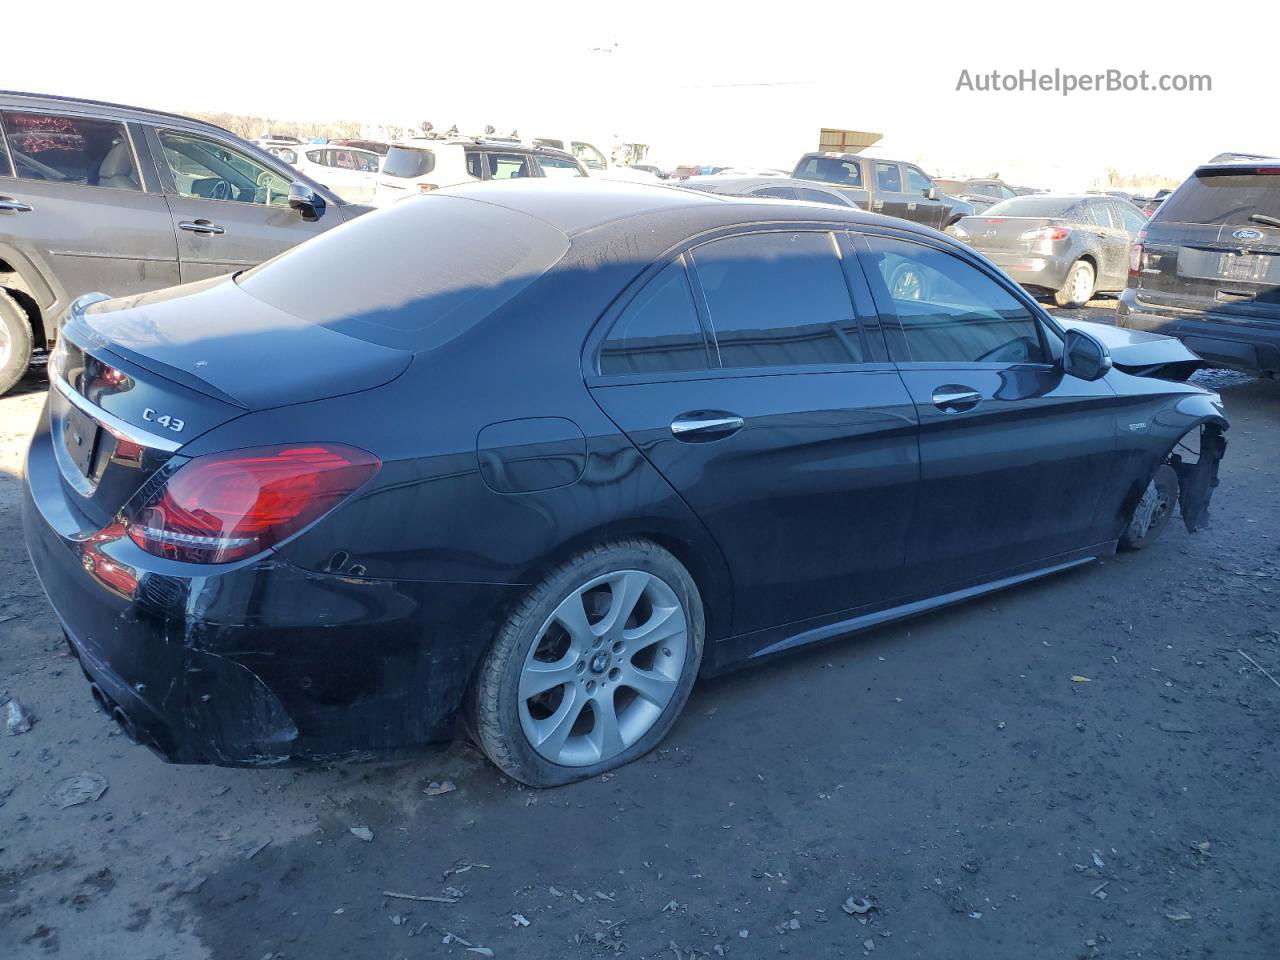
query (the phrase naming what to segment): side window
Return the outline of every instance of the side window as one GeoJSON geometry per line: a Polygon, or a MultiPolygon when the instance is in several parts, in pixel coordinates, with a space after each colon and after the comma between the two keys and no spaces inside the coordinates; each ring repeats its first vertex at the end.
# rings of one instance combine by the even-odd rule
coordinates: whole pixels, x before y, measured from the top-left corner
{"type": "Polygon", "coordinates": [[[1138,209],[1128,204],[1120,203],[1118,207],[1121,219],[1125,230],[1130,234],[1135,234],[1146,225],[1147,220],[1138,209]]]}
{"type": "Polygon", "coordinates": [[[781,232],[735,236],[702,244],[692,251],[695,272],[705,297],[722,366],[744,368],[813,364],[845,364],[863,361],[864,349],[833,236],[826,232],[781,232]]]}
{"type": "Polygon", "coordinates": [[[581,177],[585,175],[576,162],[565,158],[545,156],[540,156],[537,161],[544,177],[581,177]]]}
{"type": "Polygon", "coordinates": [[[288,206],[289,181],[268,167],[218,142],[189,134],[165,130],[157,130],[165,160],[173,176],[178,195],[191,198],[222,200],[263,205],[288,206]]]}
{"type": "Polygon", "coordinates": [[[997,282],[956,256],[926,245],[895,239],[867,236],[872,264],[867,272],[883,310],[895,317],[902,329],[910,359],[917,362],[990,363],[1048,363],[1036,317],[997,282]]]}
{"type": "Polygon", "coordinates": [[[355,169],[356,165],[351,150],[337,150],[332,152],[333,165],[342,169],[355,169]]]}
{"type": "Polygon", "coordinates": [[[529,177],[533,175],[530,169],[530,158],[524,155],[516,154],[494,154],[490,153],[487,157],[491,179],[505,179],[529,177]]]}
{"type": "Polygon", "coordinates": [[[889,163],[877,162],[875,166],[878,190],[886,192],[902,192],[902,185],[900,169],[896,163],[889,163]]]}
{"type": "Polygon", "coordinates": [[[795,173],[796,178],[823,181],[850,188],[862,186],[861,168],[858,163],[844,160],[837,157],[811,156],[804,159],[795,173]]]}
{"type": "Polygon", "coordinates": [[[9,161],[9,154],[4,136],[2,123],[0,123],[0,177],[13,177],[14,175],[12,168],[9,161]]]}
{"type": "Polygon", "coordinates": [[[581,142],[571,142],[572,154],[589,170],[607,170],[607,164],[605,158],[596,147],[589,143],[581,142]]]}
{"type": "Polygon", "coordinates": [[[600,373],[607,375],[643,374],[706,369],[709,365],[707,350],[683,262],[678,260],[670,264],[649,281],[616,321],[600,351],[600,373]]]}
{"type": "Polygon", "coordinates": [[[8,146],[17,175],[21,179],[90,185],[137,191],[141,189],[130,144],[123,123],[58,115],[5,112],[2,117],[8,146]]]}
{"type": "Polygon", "coordinates": [[[319,165],[327,166],[331,165],[328,158],[332,151],[322,150],[313,150],[305,153],[306,160],[319,165]]]}
{"type": "Polygon", "coordinates": [[[853,206],[852,202],[846,200],[844,196],[836,192],[831,192],[809,188],[797,187],[796,192],[798,199],[811,202],[830,204],[840,206],[853,206]]]}
{"type": "Polygon", "coordinates": [[[1090,202],[1085,205],[1086,222],[1105,228],[1110,228],[1114,226],[1109,209],[1108,204],[1104,202],[1090,202]]]}
{"type": "Polygon", "coordinates": [[[922,195],[927,195],[928,191],[933,187],[933,183],[920,169],[910,166],[905,167],[907,178],[908,192],[913,192],[922,195]]]}
{"type": "Polygon", "coordinates": [[[379,169],[379,159],[377,154],[360,152],[356,153],[356,157],[363,172],[372,173],[377,173],[379,169]]]}
{"type": "MultiPolygon", "coordinates": [[[[477,179],[484,179],[484,171],[481,154],[469,151],[465,153],[466,168],[469,175],[477,179]]],[[[386,169],[386,165],[384,163],[384,173],[386,169]]]]}
{"type": "Polygon", "coordinates": [[[1010,199],[1018,195],[1011,189],[1003,185],[996,185],[995,189],[998,196],[1003,199],[1010,199]]]}

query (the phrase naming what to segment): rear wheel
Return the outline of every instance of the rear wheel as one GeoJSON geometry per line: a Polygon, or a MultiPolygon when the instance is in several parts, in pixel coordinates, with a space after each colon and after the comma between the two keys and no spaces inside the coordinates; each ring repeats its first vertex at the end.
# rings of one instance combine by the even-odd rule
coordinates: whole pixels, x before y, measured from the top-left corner
{"type": "Polygon", "coordinates": [[[1135,550],[1142,549],[1154,541],[1163,530],[1172,516],[1178,500],[1179,486],[1177,473],[1169,463],[1162,463],[1157,469],[1137,506],[1120,540],[1121,547],[1135,550]]]}
{"type": "Polygon", "coordinates": [[[703,609],[697,588],[687,571],[670,553],[647,541],[628,540],[607,544],[579,555],[547,576],[509,616],[481,665],[469,696],[468,719],[474,737],[487,756],[511,777],[533,786],[553,786],[591,777],[642,756],[663,739],[686,703],[701,661],[704,639],[703,609]]]}
{"type": "Polygon", "coordinates": [[[32,330],[26,313],[17,302],[4,291],[0,289],[0,395],[6,393],[16,385],[30,366],[33,344],[32,330]]]}
{"type": "Polygon", "coordinates": [[[1084,306],[1093,296],[1096,285],[1096,275],[1093,267],[1088,261],[1080,260],[1074,263],[1067,274],[1063,287],[1054,294],[1055,301],[1059,307],[1072,308],[1084,306]]]}

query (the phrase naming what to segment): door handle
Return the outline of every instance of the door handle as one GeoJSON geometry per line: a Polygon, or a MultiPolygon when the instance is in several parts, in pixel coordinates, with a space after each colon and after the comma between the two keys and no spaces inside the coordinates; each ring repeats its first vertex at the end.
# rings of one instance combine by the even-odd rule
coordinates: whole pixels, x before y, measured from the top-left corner
{"type": "Polygon", "coordinates": [[[33,208],[28,204],[7,196],[0,196],[0,211],[11,212],[31,212],[33,208]]]}
{"type": "Polygon", "coordinates": [[[678,416],[671,424],[671,432],[676,439],[692,442],[705,442],[729,436],[743,427],[745,421],[742,417],[720,411],[695,411],[678,416]]]}
{"type": "Polygon", "coordinates": [[[225,229],[221,226],[214,223],[206,219],[198,219],[194,221],[183,221],[178,224],[180,229],[199,234],[206,235],[221,235],[225,233],[225,229]]]}
{"type": "Polygon", "coordinates": [[[956,413],[976,407],[982,399],[981,393],[969,387],[961,385],[944,385],[935,389],[932,395],[932,400],[935,406],[945,413],[956,413]]]}

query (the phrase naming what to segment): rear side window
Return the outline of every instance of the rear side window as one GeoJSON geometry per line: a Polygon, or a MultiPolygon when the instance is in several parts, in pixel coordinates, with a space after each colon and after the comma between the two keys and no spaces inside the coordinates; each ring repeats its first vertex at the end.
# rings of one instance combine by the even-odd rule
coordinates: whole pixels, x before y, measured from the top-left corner
{"type": "Polygon", "coordinates": [[[500,154],[492,153],[486,155],[490,179],[508,179],[530,177],[534,175],[531,166],[531,159],[527,155],[519,154],[500,154]]]}
{"type": "Polygon", "coordinates": [[[901,174],[898,165],[894,163],[876,163],[876,169],[877,189],[886,192],[902,192],[901,174]]]}
{"type": "Polygon", "coordinates": [[[540,156],[537,161],[544,177],[581,177],[586,175],[575,161],[565,158],[546,156],[540,156]]]}
{"type": "Polygon", "coordinates": [[[1068,210],[1077,204],[1077,200],[1050,197],[1022,196],[1009,199],[994,205],[986,211],[985,216],[1001,216],[1034,218],[1038,217],[1055,218],[1069,216],[1068,210]]]}
{"type": "Polygon", "coordinates": [[[12,112],[5,112],[2,117],[8,146],[19,179],[92,185],[132,190],[141,189],[124,125],[116,122],[67,116],[12,112]]]}
{"type": "Polygon", "coordinates": [[[545,222],[507,208],[443,194],[430,194],[397,204],[375,216],[364,216],[325,232],[236,278],[245,292],[289,314],[369,342],[414,351],[428,350],[454,338],[518,295],[562,258],[570,245],[567,236],[545,222]]]}
{"type": "Polygon", "coordinates": [[[694,270],[705,297],[722,366],[736,368],[821,364],[846,364],[863,361],[864,351],[834,239],[828,232],[780,232],[737,236],[708,242],[693,249],[694,270]]]}
{"type": "Polygon", "coordinates": [[[851,188],[861,188],[863,184],[860,165],[856,162],[848,161],[835,157],[811,156],[803,159],[796,170],[794,176],[801,179],[817,180],[851,188]]]}
{"type": "Polygon", "coordinates": [[[435,155],[432,150],[392,146],[388,151],[383,164],[382,172],[389,176],[404,179],[411,179],[430,174],[435,168],[435,155]]]}
{"type": "Polygon", "coordinates": [[[912,362],[992,363],[1039,363],[1047,361],[1036,318],[1007,291],[979,270],[949,253],[922,244],[870,235],[866,239],[871,251],[871,268],[867,272],[883,311],[892,314],[900,324],[912,362]]]}
{"type": "Polygon", "coordinates": [[[1161,204],[1154,218],[1161,221],[1238,226],[1251,224],[1250,215],[1259,214],[1272,218],[1280,218],[1280,175],[1249,172],[1225,175],[1198,174],[1190,178],[1161,204]]]}
{"type": "Polygon", "coordinates": [[[13,172],[9,162],[8,151],[6,148],[3,136],[3,128],[0,126],[0,177],[13,177],[13,172]]]}
{"type": "Polygon", "coordinates": [[[601,348],[600,357],[600,373],[608,375],[659,373],[705,369],[710,363],[683,262],[677,260],[670,264],[649,281],[618,319],[601,348]]]}

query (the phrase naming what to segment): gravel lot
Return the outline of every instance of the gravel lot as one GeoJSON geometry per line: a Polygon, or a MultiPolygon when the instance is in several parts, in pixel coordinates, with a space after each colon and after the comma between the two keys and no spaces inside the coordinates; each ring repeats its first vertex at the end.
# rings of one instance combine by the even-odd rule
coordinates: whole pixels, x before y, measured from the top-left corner
{"type": "MultiPolygon", "coordinates": [[[[609,777],[544,793],[518,788],[461,742],[374,762],[303,771],[169,767],[126,741],[94,707],[28,566],[16,508],[25,440],[44,399],[39,376],[0,402],[0,686],[35,713],[31,731],[0,739],[0,956],[99,958],[368,958],[751,957],[1248,958],[1280,957],[1279,685],[1280,623],[1280,385],[1211,371],[1199,376],[1221,389],[1234,423],[1211,528],[1191,538],[1179,524],[1148,550],[700,685],[665,748],[609,777]],[[58,782],[87,770],[110,783],[100,799],[60,810],[47,796],[58,782]]],[[[1079,314],[1109,316],[1106,303],[1079,314]]]]}

